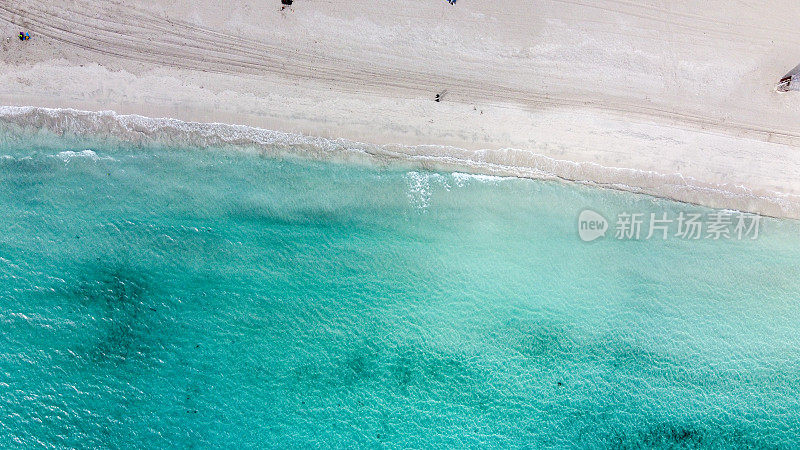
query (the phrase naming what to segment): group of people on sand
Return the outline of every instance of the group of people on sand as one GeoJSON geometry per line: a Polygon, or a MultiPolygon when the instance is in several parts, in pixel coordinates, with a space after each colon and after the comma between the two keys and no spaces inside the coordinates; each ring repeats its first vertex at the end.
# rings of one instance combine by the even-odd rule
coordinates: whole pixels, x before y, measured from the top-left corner
{"type": "Polygon", "coordinates": [[[21,41],[25,41],[30,39],[30,36],[28,32],[24,32],[20,31],[18,36],[21,41]]]}

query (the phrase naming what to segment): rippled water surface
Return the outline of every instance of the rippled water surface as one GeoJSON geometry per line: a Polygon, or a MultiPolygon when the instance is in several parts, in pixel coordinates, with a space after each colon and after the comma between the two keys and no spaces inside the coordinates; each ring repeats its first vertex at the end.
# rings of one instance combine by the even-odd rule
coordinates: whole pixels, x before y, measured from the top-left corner
{"type": "Polygon", "coordinates": [[[612,234],[588,244],[577,238],[576,219],[588,207],[612,219],[622,212],[669,213],[709,211],[646,197],[556,183],[269,158],[233,151],[124,146],[38,138],[34,140],[3,139],[0,151],[0,446],[226,446],[269,447],[346,445],[404,447],[445,446],[800,447],[800,309],[800,236],[796,222],[763,219],[757,240],[615,240],[612,234]]]}

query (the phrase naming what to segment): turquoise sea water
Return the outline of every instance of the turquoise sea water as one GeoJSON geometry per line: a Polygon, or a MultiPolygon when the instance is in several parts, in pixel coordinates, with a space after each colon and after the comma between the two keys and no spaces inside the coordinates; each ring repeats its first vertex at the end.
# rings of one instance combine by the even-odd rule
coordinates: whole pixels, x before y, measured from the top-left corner
{"type": "Polygon", "coordinates": [[[587,206],[611,218],[620,212],[709,212],[702,209],[637,195],[548,182],[270,158],[227,150],[145,147],[39,137],[29,139],[5,138],[0,147],[0,416],[0,446],[200,447],[454,447],[503,446],[545,447],[788,448],[800,446],[800,229],[795,222],[763,219],[758,240],[617,240],[579,241],[576,228],[578,213],[587,206]]]}

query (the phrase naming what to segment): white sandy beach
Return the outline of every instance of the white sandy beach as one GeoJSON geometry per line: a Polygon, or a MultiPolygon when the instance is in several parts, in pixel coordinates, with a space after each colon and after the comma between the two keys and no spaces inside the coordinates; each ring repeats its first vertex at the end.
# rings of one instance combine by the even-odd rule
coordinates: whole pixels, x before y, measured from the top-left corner
{"type": "MultiPolygon", "coordinates": [[[[782,217],[800,218],[800,92],[779,93],[773,88],[780,77],[800,62],[800,4],[794,1],[693,1],[461,0],[453,7],[443,0],[409,1],[296,0],[291,10],[280,11],[280,1],[146,0],[142,1],[26,0],[0,3],[0,105],[103,111],[206,123],[219,122],[383,146],[378,153],[488,173],[559,178],[641,192],[714,207],[735,209],[782,217]],[[20,31],[30,31],[32,39],[22,43],[15,36],[20,31]],[[442,102],[433,102],[435,94],[447,90],[442,102]]],[[[93,132],[107,131],[128,139],[131,129],[113,124],[122,119],[107,113],[99,122],[74,111],[66,121],[51,111],[3,109],[2,119],[63,130],[66,122],[93,122],[93,132]]]]}

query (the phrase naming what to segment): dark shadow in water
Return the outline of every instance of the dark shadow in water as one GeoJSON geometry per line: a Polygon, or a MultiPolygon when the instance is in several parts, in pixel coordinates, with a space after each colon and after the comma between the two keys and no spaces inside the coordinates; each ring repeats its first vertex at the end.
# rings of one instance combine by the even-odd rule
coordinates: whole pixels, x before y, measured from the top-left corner
{"type": "Polygon", "coordinates": [[[609,443],[611,448],[628,449],[649,449],[653,448],[664,449],[749,448],[772,448],[777,449],[790,447],[785,444],[756,441],[748,437],[750,433],[745,430],[730,427],[700,426],[691,424],[667,423],[651,424],[630,432],[615,431],[609,443]]]}
{"type": "MultiPolygon", "coordinates": [[[[457,404],[476,406],[490,402],[475,391],[475,385],[479,386],[487,377],[485,370],[470,363],[465,355],[443,352],[426,346],[418,347],[405,346],[376,348],[362,345],[357,348],[338,355],[332,358],[296,367],[292,370],[290,382],[301,392],[322,390],[338,391],[342,389],[352,392],[362,392],[365,386],[371,386],[401,397],[424,393],[457,404]]],[[[371,392],[375,395],[381,395],[381,392],[371,392]]]]}
{"type": "Polygon", "coordinates": [[[575,358],[581,349],[579,344],[574,339],[565,325],[546,319],[533,319],[522,321],[514,321],[509,324],[505,335],[510,345],[525,358],[538,364],[545,360],[560,360],[575,358]]]}
{"type": "Polygon", "coordinates": [[[86,352],[87,359],[96,362],[112,361],[119,364],[137,356],[143,356],[151,348],[158,332],[157,319],[158,309],[148,302],[149,284],[147,278],[124,266],[116,265],[108,268],[88,269],[91,273],[79,284],[78,295],[82,304],[94,319],[98,330],[97,339],[86,352]]]}

